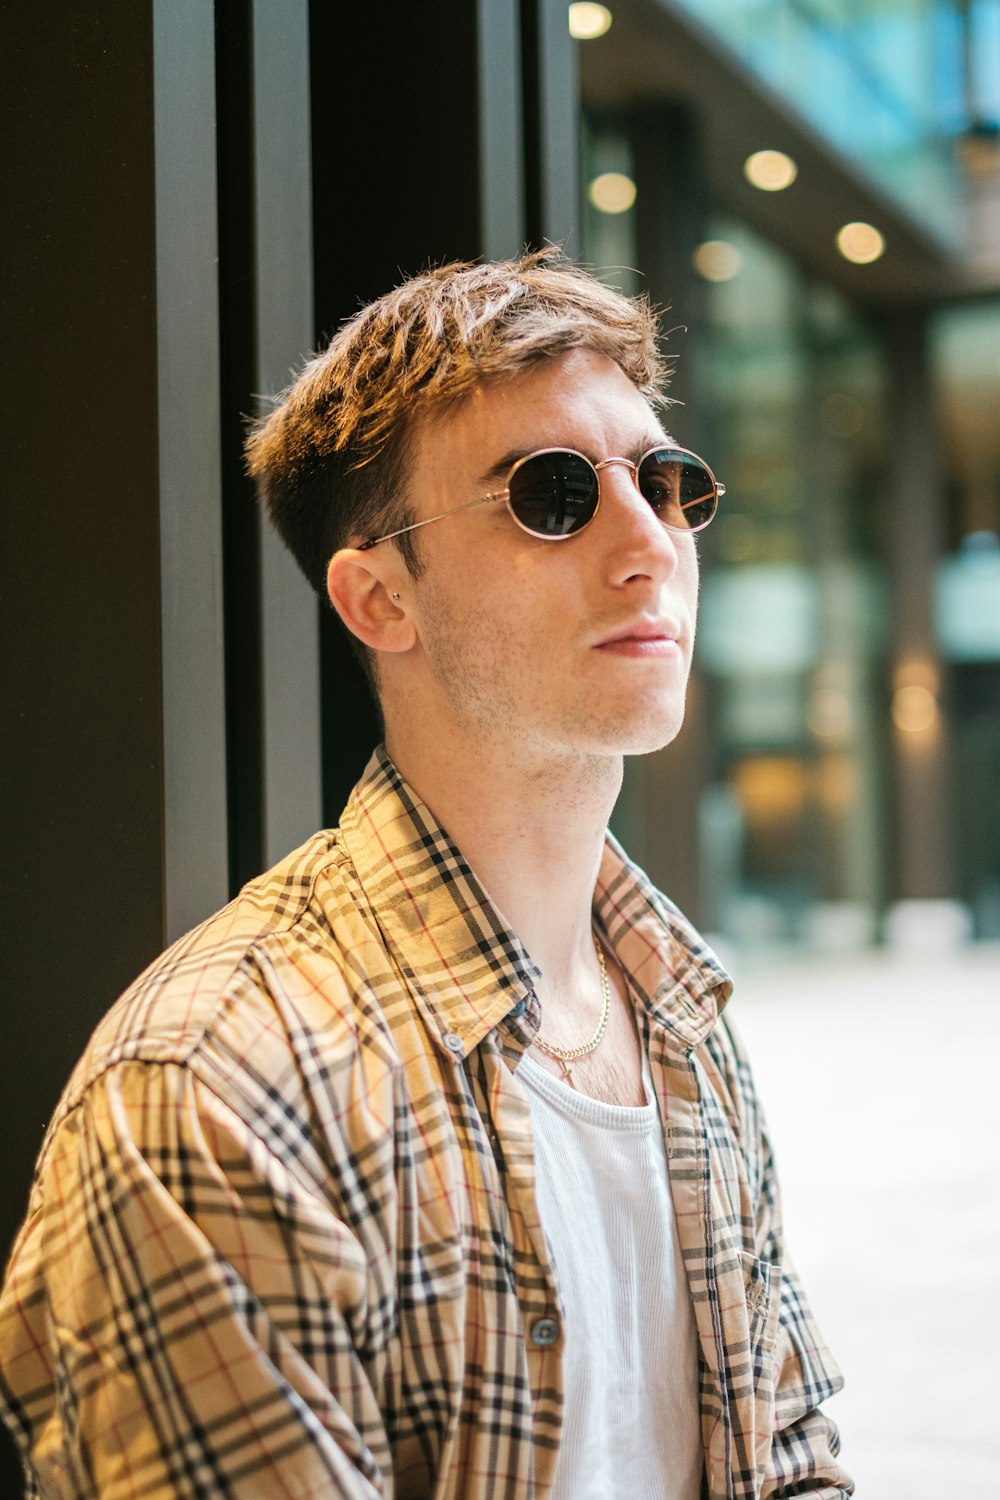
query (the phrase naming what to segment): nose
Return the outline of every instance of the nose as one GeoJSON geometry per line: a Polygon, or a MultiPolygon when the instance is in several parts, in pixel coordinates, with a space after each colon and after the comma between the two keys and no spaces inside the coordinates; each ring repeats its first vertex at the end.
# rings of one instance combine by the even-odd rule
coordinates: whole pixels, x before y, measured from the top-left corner
{"type": "Polygon", "coordinates": [[[631,460],[613,456],[595,465],[600,477],[601,501],[597,522],[604,521],[603,530],[615,583],[626,583],[632,578],[646,577],[658,582],[671,576],[677,567],[682,536],[666,529],[638,488],[637,467],[631,460]]]}

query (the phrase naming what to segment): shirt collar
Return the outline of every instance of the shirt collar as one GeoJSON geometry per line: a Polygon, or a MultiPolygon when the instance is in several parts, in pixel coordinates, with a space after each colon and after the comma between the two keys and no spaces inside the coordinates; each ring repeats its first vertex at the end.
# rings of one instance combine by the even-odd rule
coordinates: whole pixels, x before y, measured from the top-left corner
{"type": "MultiPolygon", "coordinates": [[[[351,796],[340,824],[342,840],[388,949],[414,999],[427,1018],[436,1041],[454,1057],[464,1057],[512,1012],[537,1015],[533,992],[540,973],[449,836],[379,746],[351,796]]],[[[709,1032],[732,987],[727,975],[684,917],[653,886],[608,834],[595,893],[595,919],[651,1019],[665,1026],[681,1046],[694,1046],[709,1032]]]]}
{"type": "Polygon", "coordinates": [[[732,991],[732,980],[716,956],[689,921],[628,857],[609,831],[606,840],[595,891],[594,910],[618,962],[652,1021],[666,1028],[680,1047],[697,1046],[714,1026],[732,991]]]}

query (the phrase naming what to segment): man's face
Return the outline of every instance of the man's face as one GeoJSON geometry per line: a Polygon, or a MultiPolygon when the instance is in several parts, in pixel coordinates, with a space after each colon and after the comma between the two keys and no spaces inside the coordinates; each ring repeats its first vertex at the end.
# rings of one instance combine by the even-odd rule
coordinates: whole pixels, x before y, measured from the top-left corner
{"type": "MultiPolygon", "coordinates": [[[[584,531],[563,540],[544,540],[524,533],[502,502],[484,504],[417,532],[426,571],[409,587],[428,691],[415,700],[437,716],[440,734],[452,727],[524,764],[545,763],[559,750],[614,755],[651,751],[671,741],[681,726],[695,625],[698,573],[694,537],[666,531],[638,491],[630,470],[618,465],[600,471],[601,508],[584,531]]],[[[665,434],[645,399],[609,358],[581,349],[541,362],[526,374],[483,385],[451,412],[418,426],[409,495],[414,520],[429,517],[504,486],[506,467],[517,457],[540,448],[571,447],[597,463],[615,455],[635,461],[665,434]]]]}

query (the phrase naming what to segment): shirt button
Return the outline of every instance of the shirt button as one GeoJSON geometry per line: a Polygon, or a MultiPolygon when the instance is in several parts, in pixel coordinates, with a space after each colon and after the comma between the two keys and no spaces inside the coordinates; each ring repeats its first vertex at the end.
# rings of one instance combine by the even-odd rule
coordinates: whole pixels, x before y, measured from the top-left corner
{"type": "Polygon", "coordinates": [[[443,1038],[445,1046],[454,1053],[459,1053],[463,1051],[464,1045],[462,1038],[458,1035],[454,1033],[446,1033],[443,1038]]]}
{"type": "Polygon", "coordinates": [[[508,1019],[514,1019],[523,1015],[526,1008],[526,1000],[520,999],[508,1014],[508,1019]]]}
{"type": "Polygon", "coordinates": [[[538,1319],[531,1325],[530,1334],[532,1342],[538,1346],[547,1347],[552,1345],[558,1340],[560,1333],[559,1321],[550,1317],[543,1317],[538,1319]]]}

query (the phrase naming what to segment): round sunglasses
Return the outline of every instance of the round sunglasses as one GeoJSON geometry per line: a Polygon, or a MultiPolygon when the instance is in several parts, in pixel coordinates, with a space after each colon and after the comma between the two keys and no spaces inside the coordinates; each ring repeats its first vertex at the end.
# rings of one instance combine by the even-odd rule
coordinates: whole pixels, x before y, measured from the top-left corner
{"type": "Polygon", "coordinates": [[[393,532],[363,541],[357,550],[367,550],[383,542],[486,502],[504,501],[515,522],[532,536],[559,541],[581,532],[594,518],[600,506],[600,471],[614,465],[625,466],[631,473],[638,490],[667,530],[696,533],[711,523],[725,489],[702,459],[688,450],[670,444],[648,449],[637,462],[614,456],[596,464],[578,451],[558,448],[539,450],[516,460],[507,475],[505,487],[393,532]]]}

